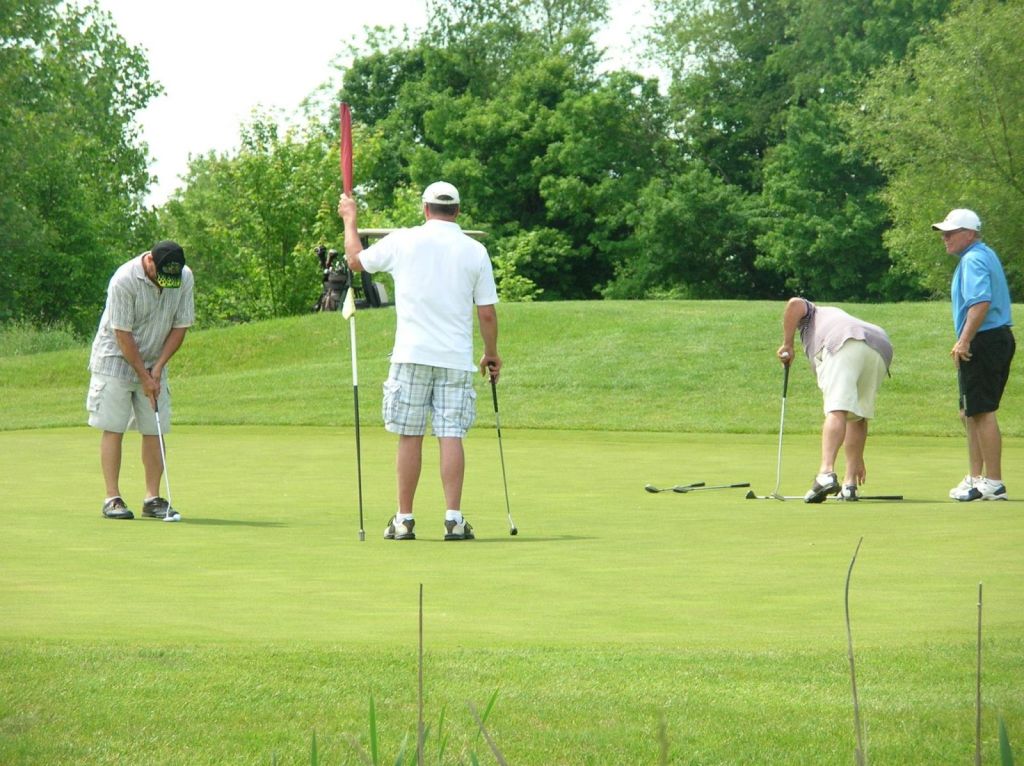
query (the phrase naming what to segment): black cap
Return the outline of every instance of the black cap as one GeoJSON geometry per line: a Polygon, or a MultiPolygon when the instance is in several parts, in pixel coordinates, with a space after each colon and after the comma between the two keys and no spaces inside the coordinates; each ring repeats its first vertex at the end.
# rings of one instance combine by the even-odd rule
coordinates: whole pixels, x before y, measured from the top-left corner
{"type": "Polygon", "coordinates": [[[185,266],[185,257],[182,247],[173,241],[165,240],[159,242],[152,247],[151,253],[157,274],[156,281],[162,288],[179,288],[181,284],[181,276],[185,266]]]}

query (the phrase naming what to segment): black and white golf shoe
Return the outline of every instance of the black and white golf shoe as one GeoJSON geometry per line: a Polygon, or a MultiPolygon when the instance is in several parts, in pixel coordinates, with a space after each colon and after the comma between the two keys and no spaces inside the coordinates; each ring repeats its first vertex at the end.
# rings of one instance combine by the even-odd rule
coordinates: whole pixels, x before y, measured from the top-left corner
{"type": "Polygon", "coordinates": [[[820,503],[824,501],[828,495],[834,495],[840,492],[840,487],[836,473],[823,473],[816,476],[811,488],[804,496],[805,503],[820,503]]]}
{"type": "Polygon", "coordinates": [[[414,532],[415,520],[410,518],[404,521],[398,519],[397,516],[393,516],[384,532],[384,539],[389,540],[414,540],[416,536],[414,532]]]}
{"type": "Polygon", "coordinates": [[[475,539],[472,526],[463,518],[461,522],[454,520],[448,520],[444,521],[445,531],[444,541],[470,540],[475,539]]]}

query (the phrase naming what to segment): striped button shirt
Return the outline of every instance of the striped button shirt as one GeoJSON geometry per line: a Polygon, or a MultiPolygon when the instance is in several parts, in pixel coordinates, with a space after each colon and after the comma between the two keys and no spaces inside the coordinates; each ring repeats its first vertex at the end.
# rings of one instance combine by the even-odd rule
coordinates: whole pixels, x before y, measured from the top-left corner
{"type": "Polygon", "coordinates": [[[181,287],[176,289],[161,289],[147,277],[140,256],[120,266],[109,281],[106,303],[93,344],[89,364],[91,372],[137,381],[138,377],[134,369],[124,358],[116,339],[115,330],[132,332],[145,366],[150,367],[157,362],[170,329],[190,327],[194,323],[193,274],[187,266],[183,270],[181,287]]]}

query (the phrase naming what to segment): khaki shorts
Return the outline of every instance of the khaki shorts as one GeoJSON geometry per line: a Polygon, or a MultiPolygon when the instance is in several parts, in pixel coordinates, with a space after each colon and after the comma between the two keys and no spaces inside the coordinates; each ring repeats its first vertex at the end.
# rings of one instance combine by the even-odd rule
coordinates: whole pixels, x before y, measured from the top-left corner
{"type": "Polygon", "coordinates": [[[823,349],[817,361],[817,378],[824,400],[824,412],[846,411],[849,419],[870,419],[874,417],[875,400],[886,374],[885,360],[864,341],[851,339],[845,342],[839,350],[833,353],[823,349]]]}
{"type": "MultiPolygon", "coordinates": [[[[158,435],[155,413],[149,399],[143,394],[141,384],[122,378],[92,373],[86,404],[89,425],[105,431],[124,433],[129,430],[137,430],[144,435],[158,435]]],[[[161,429],[165,433],[170,432],[171,401],[166,375],[162,381],[158,402],[161,429]]]]}
{"type": "Polygon", "coordinates": [[[390,365],[389,376],[383,386],[382,414],[387,430],[400,435],[421,436],[425,434],[428,411],[431,415],[433,436],[463,438],[475,420],[475,407],[476,393],[472,384],[473,372],[408,363],[394,363],[390,365]]]}

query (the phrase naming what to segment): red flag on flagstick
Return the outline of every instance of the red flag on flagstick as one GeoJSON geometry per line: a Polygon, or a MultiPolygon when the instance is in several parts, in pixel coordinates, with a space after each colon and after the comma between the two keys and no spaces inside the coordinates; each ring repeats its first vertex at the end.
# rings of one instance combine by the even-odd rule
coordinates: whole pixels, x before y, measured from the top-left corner
{"type": "Polygon", "coordinates": [[[352,153],[351,118],[350,107],[343,101],[340,106],[340,162],[344,194],[351,196],[353,184],[352,153]]]}

